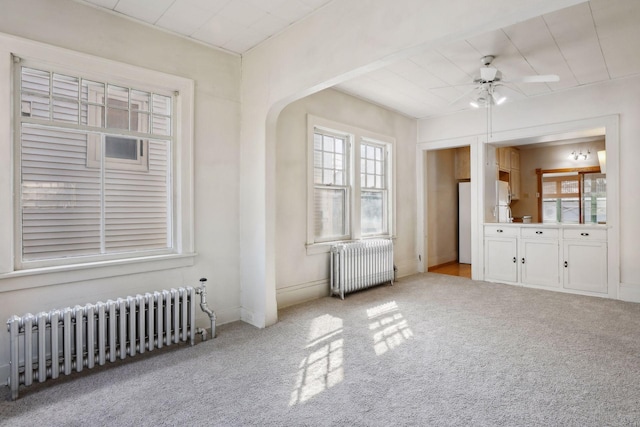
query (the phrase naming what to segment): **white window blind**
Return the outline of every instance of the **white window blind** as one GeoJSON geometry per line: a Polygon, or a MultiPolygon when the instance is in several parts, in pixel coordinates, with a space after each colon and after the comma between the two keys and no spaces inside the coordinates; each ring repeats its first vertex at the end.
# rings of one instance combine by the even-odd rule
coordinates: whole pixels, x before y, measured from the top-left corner
{"type": "Polygon", "coordinates": [[[171,168],[173,105],[172,96],[106,82],[102,82],[54,72],[42,66],[19,64],[17,72],[20,128],[17,134],[20,156],[19,175],[21,263],[47,260],[67,264],[70,257],[84,256],[101,257],[125,254],[120,257],[172,250],[172,197],[171,168]]]}

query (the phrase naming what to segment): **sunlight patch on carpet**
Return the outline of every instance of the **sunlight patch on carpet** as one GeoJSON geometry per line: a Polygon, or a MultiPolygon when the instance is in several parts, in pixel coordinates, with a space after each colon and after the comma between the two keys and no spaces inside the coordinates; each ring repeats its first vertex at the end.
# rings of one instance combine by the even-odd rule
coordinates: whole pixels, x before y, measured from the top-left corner
{"type": "Polygon", "coordinates": [[[394,300],[387,303],[376,306],[367,310],[367,314],[370,321],[369,328],[373,333],[374,348],[376,355],[381,355],[397,347],[413,336],[413,333],[394,300]]]}
{"type": "Polygon", "coordinates": [[[327,314],[313,319],[311,323],[306,348],[309,353],[300,363],[293,392],[289,404],[291,406],[302,403],[343,381],[344,377],[343,364],[343,342],[342,333],[343,323],[342,319],[327,314]]]}

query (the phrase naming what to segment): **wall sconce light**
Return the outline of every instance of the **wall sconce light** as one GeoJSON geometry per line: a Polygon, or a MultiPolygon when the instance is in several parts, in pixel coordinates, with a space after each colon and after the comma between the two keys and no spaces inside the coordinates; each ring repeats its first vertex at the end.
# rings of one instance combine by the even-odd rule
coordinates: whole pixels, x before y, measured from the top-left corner
{"type": "Polygon", "coordinates": [[[583,153],[581,149],[578,153],[578,151],[574,150],[568,157],[568,159],[576,161],[581,160],[585,160],[589,159],[590,155],[590,149],[589,151],[588,149],[586,153],[583,153]]]}
{"type": "Polygon", "coordinates": [[[606,150],[602,150],[597,152],[599,162],[600,166],[601,173],[606,174],[606,150]]]}

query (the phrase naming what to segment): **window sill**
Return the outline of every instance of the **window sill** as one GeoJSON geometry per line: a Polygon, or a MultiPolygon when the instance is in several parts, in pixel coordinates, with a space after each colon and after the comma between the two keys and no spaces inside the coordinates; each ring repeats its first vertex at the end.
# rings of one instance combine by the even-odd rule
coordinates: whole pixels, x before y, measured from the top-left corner
{"type": "Polygon", "coordinates": [[[0,293],[45,286],[56,285],[141,273],[185,267],[194,265],[195,252],[189,254],[171,254],[119,260],[106,261],[60,266],[29,269],[0,274],[0,293]]]}

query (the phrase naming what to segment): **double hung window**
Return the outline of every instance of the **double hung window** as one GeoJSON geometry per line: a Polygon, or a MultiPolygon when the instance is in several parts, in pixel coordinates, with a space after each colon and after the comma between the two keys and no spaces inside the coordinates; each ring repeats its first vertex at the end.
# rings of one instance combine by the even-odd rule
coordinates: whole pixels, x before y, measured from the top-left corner
{"type": "Polygon", "coordinates": [[[392,160],[393,138],[373,134],[364,130],[309,116],[310,149],[309,174],[309,215],[308,244],[348,240],[355,240],[366,237],[391,236],[393,227],[392,178],[392,160]]]}

